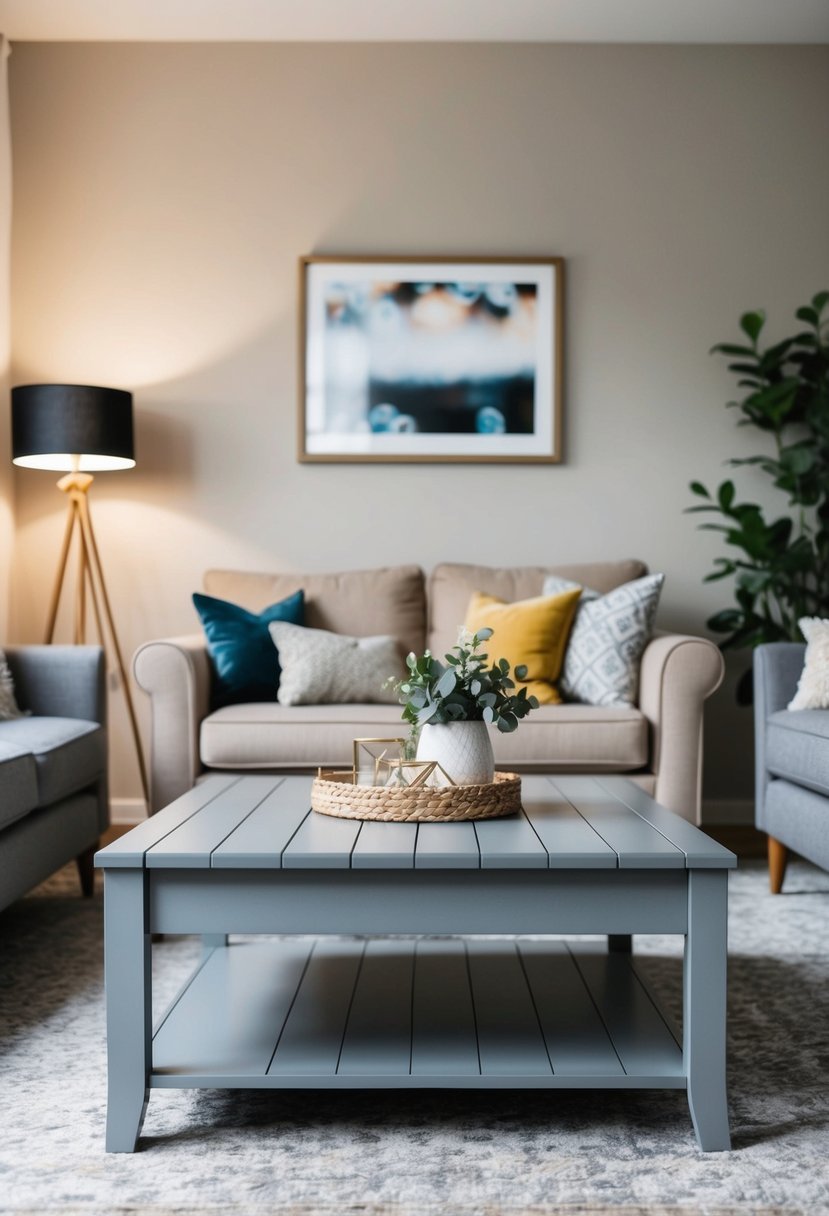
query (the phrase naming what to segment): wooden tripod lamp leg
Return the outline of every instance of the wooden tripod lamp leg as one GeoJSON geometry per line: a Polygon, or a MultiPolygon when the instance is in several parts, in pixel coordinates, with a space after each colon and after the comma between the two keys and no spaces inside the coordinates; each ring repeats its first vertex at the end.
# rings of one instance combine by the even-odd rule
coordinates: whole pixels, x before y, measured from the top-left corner
{"type": "Polygon", "coordinates": [[[45,643],[50,645],[53,641],[57,616],[75,524],[77,519],[77,511],[75,501],[70,497],[68,504],[67,522],[58,564],[57,573],[52,596],[50,603],[45,634],[45,643]]]}
{"type": "Polygon", "coordinates": [[[78,507],[81,530],[87,552],[91,584],[96,577],[101,595],[101,602],[111,641],[122,686],[134,742],[144,797],[149,808],[149,787],[140,736],[129,681],[116,630],[91,521],[87,499],[83,496],[79,498],[78,507]]]}

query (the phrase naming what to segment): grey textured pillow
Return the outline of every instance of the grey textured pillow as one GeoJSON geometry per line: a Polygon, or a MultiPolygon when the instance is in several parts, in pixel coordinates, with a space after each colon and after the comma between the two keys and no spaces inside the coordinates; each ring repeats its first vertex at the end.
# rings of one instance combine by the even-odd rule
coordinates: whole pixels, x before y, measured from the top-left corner
{"type": "MultiPolygon", "coordinates": [[[[654,574],[626,583],[603,596],[587,587],[583,590],[565,654],[559,688],[565,699],[600,706],[628,706],[635,704],[638,692],[639,667],[643,651],[652,633],[664,575],[654,574]]],[[[543,595],[557,594],[577,585],[556,576],[549,576],[544,582],[543,595]]]]}
{"type": "Polygon", "coordinates": [[[15,694],[13,678],[6,659],[4,652],[0,649],[0,720],[10,720],[24,716],[17,704],[15,694]]]}
{"type": "Polygon", "coordinates": [[[322,630],[298,626],[284,622],[271,622],[269,631],[279,653],[281,673],[277,700],[282,705],[353,703],[397,703],[397,696],[392,689],[383,689],[383,683],[390,677],[403,677],[403,667],[396,640],[390,636],[360,638],[341,635],[322,630]]]}

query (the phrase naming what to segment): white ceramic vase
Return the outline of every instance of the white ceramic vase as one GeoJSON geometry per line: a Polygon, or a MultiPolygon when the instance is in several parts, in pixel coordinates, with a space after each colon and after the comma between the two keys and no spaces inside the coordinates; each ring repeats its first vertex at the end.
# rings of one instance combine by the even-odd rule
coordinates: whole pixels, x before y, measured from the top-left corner
{"type": "Polygon", "coordinates": [[[492,782],[494,778],[494,759],[488,724],[482,721],[460,721],[446,724],[425,724],[421,729],[417,750],[417,760],[436,760],[447,775],[457,784],[483,784],[492,782]]]}

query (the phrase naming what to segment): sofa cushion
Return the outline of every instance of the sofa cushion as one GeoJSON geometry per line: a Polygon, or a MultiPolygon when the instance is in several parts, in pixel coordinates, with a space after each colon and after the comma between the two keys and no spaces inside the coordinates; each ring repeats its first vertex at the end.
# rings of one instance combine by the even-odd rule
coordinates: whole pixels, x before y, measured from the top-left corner
{"type": "Polygon", "coordinates": [[[0,724],[0,742],[29,750],[33,755],[36,769],[38,805],[44,806],[84,788],[104,773],[106,766],[106,732],[99,724],[83,720],[43,716],[34,716],[0,724]]]}
{"type": "Polygon", "coordinates": [[[18,745],[0,740],[0,829],[4,828],[27,814],[38,805],[37,781],[34,758],[28,750],[18,745]]]}
{"type": "Polygon", "coordinates": [[[267,607],[260,613],[252,613],[238,605],[213,597],[194,593],[192,598],[203,627],[213,670],[211,693],[212,707],[217,708],[225,704],[274,699],[279,686],[280,668],[278,653],[267,627],[274,621],[287,621],[300,626],[304,619],[303,592],[299,592],[267,607]]]}
{"type": "Polygon", "coordinates": [[[829,710],[814,709],[797,711],[781,710],[771,715],[768,720],[766,734],[766,756],[768,771],[775,775],[829,796],[829,710]]]}
{"type": "MultiPolygon", "coordinates": [[[[408,731],[399,706],[364,705],[287,707],[265,702],[222,708],[201,722],[201,760],[208,768],[249,769],[309,766],[351,767],[352,745],[355,737],[403,737],[408,731]]],[[[609,709],[570,704],[558,706],[543,706],[531,713],[514,733],[507,735],[495,730],[491,732],[496,763],[504,767],[560,768],[570,771],[626,771],[645,766],[648,755],[648,722],[637,709],[609,709]]]]}
{"type": "Polygon", "coordinates": [[[305,597],[304,624],[309,627],[361,637],[391,634],[397,639],[402,657],[412,649],[421,654],[425,645],[426,611],[423,573],[418,566],[399,566],[369,570],[326,574],[255,573],[219,570],[208,571],[204,577],[204,589],[208,594],[240,604],[252,612],[261,612],[263,607],[303,589],[305,597]]]}
{"type": "Polygon", "coordinates": [[[444,563],[435,567],[430,576],[428,586],[429,617],[427,643],[433,654],[440,658],[455,644],[458,627],[463,623],[467,606],[473,593],[479,591],[509,602],[541,596],[545,578],[550,575],[557,575],[574,583],[592,588],[603,594],[623,584],[648,574],[647,567],[640,560],[630,559],[625,561],[551,566],[494,567],[457,563],[444,563]]]}
{"type": "Polygon", "coordinates": [[[0,648],[0,721],[16,719],[22,715],[17,703],[13,677],[4,652],[0,648]]]}
{"type": "MultiPolygon", "coordinates": [[[[567,647],[559,686],[564,699],[594,705],[631,705],[636,703],[642,654],[652,635],[664,574],[652,574],[600,595],[591,588],[583,588],[567,647]]],[[[556,594],[574,585],[558,576],[549,576],[544,583],[545,594],[556,594]]]]}
{"type": "Polygon", "coordinates": [[[511,677],[541,704],[560,704],[561,698],[555,684],[560,675],[565,649],[581,591],[579,585],[561,593],[508,603],[489,595],[474,592],[467,609],[464,627],[474,635],[485,628],[493,629],[493,637],[485,646],[490,665],[505,659],[512,669],[511,677]],[[519,681],[515,670],[520,667],[528,669],[519,681]]]}
{"type": "Polygon", "coordinates": [[[376,702],[398,705],[397,691],[387,685],[390,679],[403,680],[405,673],[395,638],[390,635],[360,638],[274,621],[268,628],[275,648],[279,651],[282,671],[277,700],[282,705],[376,702]]]}
{"type": "Polygon", "coordinates": [[[829,620],[813,617],[803,617],[798,623],[801,632],[807,642],[803,668],[798,683],[795,695],[788,705],[789,710],[825,709],[829,707],[829,620]]]}

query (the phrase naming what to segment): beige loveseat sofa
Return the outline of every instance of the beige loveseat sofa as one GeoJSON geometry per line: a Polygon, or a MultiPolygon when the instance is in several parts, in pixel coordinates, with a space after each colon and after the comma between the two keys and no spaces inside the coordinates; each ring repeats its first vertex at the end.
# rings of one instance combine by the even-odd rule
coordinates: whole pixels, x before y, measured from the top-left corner
{"type": "MultiPolygon", "coordinates": [[[[210,667],[203,634],[148,642],[137,651],[134,661],[135,678],[152,700],[151,800],[153,812],[193,786],[205,770],[257,771],[310,770],[319,765],[349,765],[354,735],[383,737],[407,733],[397,705],[372,704],[283,707],[275,702],[232,705],[210,712],[210,667]]],[[[706,639],[662,633],[650,640],[641,661],[638,706],[609,709],[577,704],[539,707],[510,736],[493,731],[496,764],[514,770],[626,774],[675,812],[694,822],[699,818],[703,703],[722,681],[723,661],[718,649],[706,639]]],[[[488,567],[458,564],[439,564],[426,581],[419,567],[408,566],[330,574],[262,574],[227,571],[208,571],[203,582],[206,593],[256,612],[302,588],[305,594],[305,625],[356,636],[392,634],[399,640],[402,655],[428,647],[440,658],[454,644],[472,592],[481,590],[511,602],[541,594],[544,577],[553,573],[605,593],[648,572],[642,561],[541,567],[488,567]]]]}

